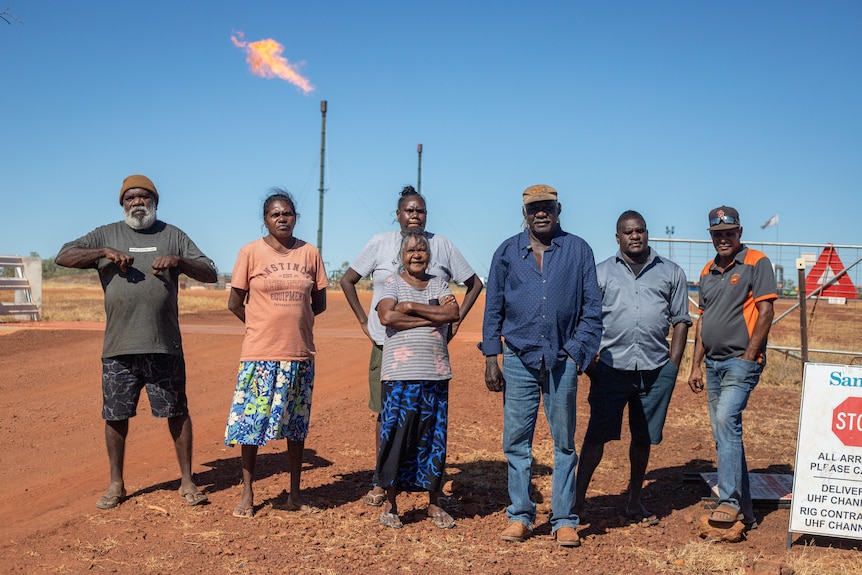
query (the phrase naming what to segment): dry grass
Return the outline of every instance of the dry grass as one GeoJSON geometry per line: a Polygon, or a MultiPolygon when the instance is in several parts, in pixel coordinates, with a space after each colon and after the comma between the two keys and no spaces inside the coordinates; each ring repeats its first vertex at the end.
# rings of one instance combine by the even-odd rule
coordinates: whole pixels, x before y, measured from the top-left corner
{"type": "Polygon", "coordinates": [[[180,315],[216,310],[221,311],[227,309],[227,305],[229,292],[224,290],[219,291],[211,290],[184,290],[179,292],[179,298],[178,302],[180,315]]]}
{"type": "Polygon", "coordinates": [[[89,322],[105,320],[105,316],[102,290],[98,287],[77,288],[73,290],[65,289],[55,289],[48,287],[43,287],[43,295],[42,318],[46,321],[59,321],[68,322],[85,321],[89,322]]]}
{"type": "Polygon", "coordinates": [[[631,561],[643,569],[648,568],[650,572],[656,573],[679,574],[704,574],[743,575],[745,570],[746,555],[744,551],[735,551],[728,549],[726,545],[712,545],[696,541],[692,541],[680,547],[670,547],[663,550],[658,550],[634,546],[619,548],[618,553],[631,557],[631,561]]]}
{"type": "MultiPolygon", "coordinates": [[[[103,293],[96,274],[81,276],[73,276],[72,281],[67,277],[45,281],[42,290],[42,317],[43,321],[68,322],[100,322],[105,320],[103,293]]],[[[197,289],[179,290],[179,314],[183,315],[209,311],[220,311],[226,309],[229,292],[225,290],[197,289]]],[[[0,291],[0,302],[14,302],[14,291],[0,291]]],[[[0,316],[0,323],[22,321],[18,317],[0,316]]],[[[464,286],[452,286],[453,293],[460,294],[465,291],[464,286]]],[[[370,282],[360,282],[359,292],[370,288],[370,282]]],[[[329,289],[337,290],[337,284],[329,289]]]]}
{"type": "MultiPolygon", "coordinates": [[[[663,550],[634,546],[618,548],[617,553],[631,558],[632,564],[639,567],[641,571],[664,574],[691,575],[709,574],[720,575],[745,575],[746,567],[766,559],[762,557],[747,560],[745,551],[736,551],[723,544],[710,544],[699,541],[692,541],[680,547],[669,547],[663,550]]],[[[771,559],[792,567],[794,575],[848,575],[862,573],[862,558],[856,554],[843,554],[839,561],[830,556],[813,557],[809,546],[800,546],[788,551],[785,556],[771,559]]]]}
{"type": "MultiPolygon", "coordinates": [[[[42,310],[42,319],[46,321],[65,322],[99,322],[105,319],[103,290],[97,285],[90,285],[71,287],[67,285],[47,283],[42,290],[43,303],[42,310]]],[[[180,315],[217,310],[225,310],[227,306],[228,292],[223,290],[209,290],[189,289],[180,291],[178,302],[180,315]]],[[[21,321],[8,316],[0,316],[0,321],[21,321]]]]}
{"type": "Polygon", "coordinates": [[[843,554],[839,561],[829,556],[811,557],[810,546],[802,546],[787,555],[785,560],[794,570],[795,575],[822,575],[828,573],[832,575],[850,575],[862,573],[862,558],[856,553],[843,554]]]}

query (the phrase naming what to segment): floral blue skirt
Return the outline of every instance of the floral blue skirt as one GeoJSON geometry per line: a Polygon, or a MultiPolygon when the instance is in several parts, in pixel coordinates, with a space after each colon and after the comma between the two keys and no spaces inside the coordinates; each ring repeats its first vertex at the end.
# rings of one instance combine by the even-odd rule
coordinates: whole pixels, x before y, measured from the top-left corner
{"type": "Polygon", "coordinates": [[[376,473],[379,486],[385,489],[393,487],[407,491],[440,491],[445,468],[448,419],[448,392],[449,380],[429,381],[407,381],[389,380],[383,382],[383,409],[381,413],[381,438],[376,473]]]}
{"type": "Polygon", "coordinates": [[[240,361],[236,387],[227,423],[224,441],[225,445],[265,445],[267,441],[283,439],[294,441],[305,441],[308,432],[314,376],[314,358],[298,361],[240,361]]]}

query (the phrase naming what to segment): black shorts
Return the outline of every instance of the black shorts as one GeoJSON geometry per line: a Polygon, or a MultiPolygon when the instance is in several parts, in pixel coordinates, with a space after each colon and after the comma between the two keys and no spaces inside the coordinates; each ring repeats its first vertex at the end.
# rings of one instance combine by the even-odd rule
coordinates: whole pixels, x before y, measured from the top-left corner
{"type": "Polygon", "coordinates": [[[601,362],[597,363],[596,368],[591,377],[591,385],[588,397],[590,408],[590,418],[584,442],[601,443],[620,439],[624,409],[628,405],[629,425],[632,441],[637,443],[657,445],[662,441],[664,425],[670,400],[675,386],[678,368],[669,360],[664,366],[653,370],[631,371],[617,370],[601,362]]]}
{"type": "Polygon", "coordinates": [[[111,421],[127,420],[135,416],[141,391],[145,386],[153,416],[163,418],[182,416],[188,413],[187,399],[185,391],[186,385],[185,365],[183,356],[164,354],[134,354],[102,358],[103,419],[111,421]]]}

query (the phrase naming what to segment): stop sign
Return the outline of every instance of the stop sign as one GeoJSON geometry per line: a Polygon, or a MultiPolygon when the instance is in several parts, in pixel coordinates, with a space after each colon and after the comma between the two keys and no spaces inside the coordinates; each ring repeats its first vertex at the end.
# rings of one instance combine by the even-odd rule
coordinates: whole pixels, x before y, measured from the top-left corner
{"type": "Polygon", "coordinates": [[[833,409],[832,422],[832,431],[840,440],[844,445],[849,446],[862,447],[862,397],[849,397],[833,409]]]}

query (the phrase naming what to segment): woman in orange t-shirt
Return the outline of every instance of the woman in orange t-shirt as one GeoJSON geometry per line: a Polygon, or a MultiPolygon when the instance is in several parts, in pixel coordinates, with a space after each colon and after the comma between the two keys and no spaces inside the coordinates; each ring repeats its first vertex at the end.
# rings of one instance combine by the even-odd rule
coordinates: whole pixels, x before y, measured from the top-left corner
{"type": "Polygon", "coordinates": [[[225,432],[225,445],[242,445],[243,491],[241,501],[232,514],[238,517],[251,518],[254,514],[253,478],[258,448],[269,440],[286,439],[291,479],[286,507],[290,510],[313,510],[300,496],[300,479],[304,442],[307,436],[314,376],[314,346],[312,332],[314,317],[326,309],[325,289],[329,284],[319,251],[313,246],[293,236],[297,215],[293,197],[285,191],[276,188],[263,204],[263,217],[268,235],[241,248],[233,270],[228,307],[246,326],[236,386],[225,432]]]}

